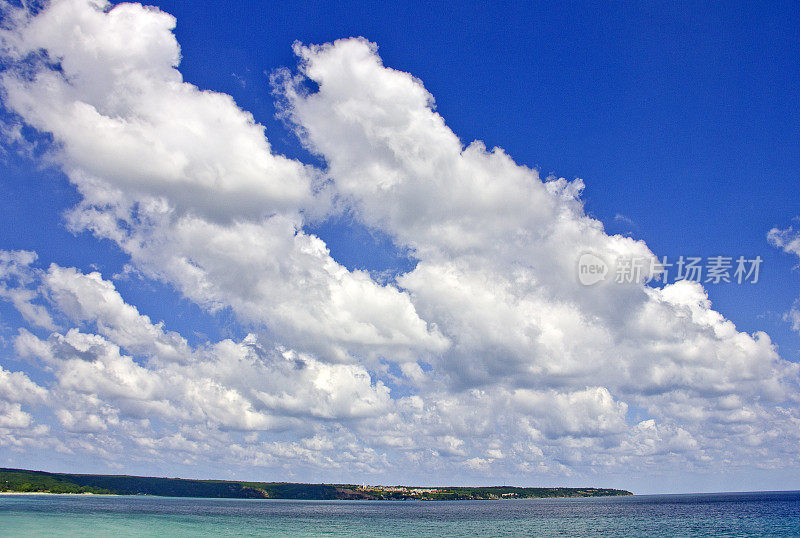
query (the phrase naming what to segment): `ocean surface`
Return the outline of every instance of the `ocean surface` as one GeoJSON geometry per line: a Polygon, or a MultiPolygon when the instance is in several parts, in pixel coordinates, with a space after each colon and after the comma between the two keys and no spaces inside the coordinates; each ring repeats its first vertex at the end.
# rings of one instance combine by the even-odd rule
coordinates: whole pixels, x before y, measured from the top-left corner
{"type": "Polygon", "coordinates": [[[481,501],[306,501],[172,498],[141,496],[0,496],[0,534],[7,536],[55,535],[150,536],[202,535],[225,536],[519,536],[800,536],[800,492],[769,492],[765,493],[744,493],[640,496],[611,498],[481,501]]]}

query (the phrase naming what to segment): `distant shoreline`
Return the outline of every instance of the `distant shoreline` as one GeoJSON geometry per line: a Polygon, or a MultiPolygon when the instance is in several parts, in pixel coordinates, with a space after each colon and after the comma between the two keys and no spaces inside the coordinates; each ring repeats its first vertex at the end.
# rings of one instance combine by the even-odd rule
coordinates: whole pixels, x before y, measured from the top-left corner
{"type": "Polygon", "coordinates": [[[0,497],[5,496],[44,496],[67,497],[134,497],[188,499],[237,500],[276,501],[348,501],[353,500],[395,502],[407,502],[411,501],[422,502],[440,502],[448,500],[452,502],[469,501],[535,501],[592,498],[629,497],[636,494],[624,495],[569,497],[511,497],[486,499],[486,498],[474,499],[421,499],[405,498],[383,499],[349,499],[345,498],[325,499],[301,498],[302,499],[273,497],[256,498],[246,497],[213,497],[191,496],[168,496],[152,494],[140,494],[94,493],[62,493],[30,491],[0,491],[0,497]]]}
{"type": "Polygon", "coordinates": [[[18,496],[41,495],[73,496],[119,496],[118,494],[108,493],[94,493],[90,492],[78,493],[61,493],[45,491],[40,492],[36,491],[0,491],[0,496],[18,496]]]}
{"type": "Polygon", "coordinates": [[[417,500],[421,501],[466,500],[502,500],[631,496],[632,492],[617,489],[588,487],[578,488],[569,487],[463,486],[446,486],[428,487],[393,485],[315,484],[303,483],[206,480],[118,475],[68,474],[20,469],[0,468],[0,494],[13,495],[34,495],[38,494],[71,495],[103,494],[160,496],[165,497],[222,498],[307,500],[417,500]]]}

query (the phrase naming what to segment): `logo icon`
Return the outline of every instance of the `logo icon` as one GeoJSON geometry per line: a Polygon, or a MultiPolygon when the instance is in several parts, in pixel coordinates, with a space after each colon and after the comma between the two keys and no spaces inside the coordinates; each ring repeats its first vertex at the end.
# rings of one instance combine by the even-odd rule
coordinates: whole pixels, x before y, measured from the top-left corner
{"type": "Polygon", "coordinates": [[[600,257],[593,253],[584,253],[579,257],[577,267],[578,275],[578,281],[585,286],[591,286],[601,281],[605,280],[609,272],[608,264],[600,257]]]}

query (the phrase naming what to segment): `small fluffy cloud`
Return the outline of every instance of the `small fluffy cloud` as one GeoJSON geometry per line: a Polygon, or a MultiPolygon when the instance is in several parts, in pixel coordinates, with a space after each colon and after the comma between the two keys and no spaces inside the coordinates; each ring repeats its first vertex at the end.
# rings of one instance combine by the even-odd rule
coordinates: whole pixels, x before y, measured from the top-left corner
{"type": "Polygon", "coordinates": [[[24,373],[18,372],[10,372],[0,367],[0,398],[6,402],[20,404],[22,403],[31,404],[41,403],[47,400],[47,391],[42,387],[33,382],[24,373]]]}
{"type": "Polygon", "coordinates": [[[46,432],[46,427],[34,424],[34,419],[30,412],[30,407],[48,402],[48,391],[43,387],[35,383],[23,372],[11,372],[0,366],[0,447],[9,446],[21,447],[35,441],[35,438],[46,432]],[[28,410],[23,409],[24,404],[28,410]]]}
{"type": "Polygon", "coordinates": [[[555,392],[538,392],[522,389],[515,392],[514,397],[520,409],[525,411],[528,416],[534,417],[540,429],[549,435],[555,437],[567,435],[580,436],[601,436],[611,433],[620,433],[627,429],[625,418],[628,406],[623,402],[615,402],[608,390],[602,387],[595,387],[567,394],[562,394],[555,392]]]}
{"type": "Polygon", "coordinates": [[[772,228],[767,234],[767,238],[770,244],[786,252],[800,257],[800,230],[795,230],[791,226],[785,229],[772,228]]]}
{"type": "Polygon", "coordinates": [[[85,275],[72,268],[63,268],[53,264],[43,276],[43,285],[47,292],[48,297],[58,309],[75,322],[90,322],[95,325],[98,332],[111,341],[135,354],[143,354],[163,360],[183,360],[191,354],[185,339],[178,334],[163,330],[163,324],[153,324],[147,316],[141,315],[135,307],[124,302],[111,282],[102,279],[101,275],[96,272],[85,275]]]}
{"type": "Polygon", "coordinates": [[[34,279],[28,268],[36,259],[35,253],[24,251],[9,252],[0,250],[0,298],[11,302],[27,322],[49,329],[56,327],[48,312],[42,305],[32,302],[36,296],[36,292],[25,287],[34,279]],[[8,283],[16,283],[17,285],[10,285],[8,283]]]}
{"type": "MultiPolygon", "coordinates": [[[[768,232],[767,237],[770,244],[781,249],[786,253],[794,255],[800,258],[800,230],[796,230],[791,226],[784,229],[773,228],[768,232]]],[[[788,312],[784,315],[784,319],[791,324],[792,330],[800,333],[800,297],[795,302],[795,303],[788,312]]]]}

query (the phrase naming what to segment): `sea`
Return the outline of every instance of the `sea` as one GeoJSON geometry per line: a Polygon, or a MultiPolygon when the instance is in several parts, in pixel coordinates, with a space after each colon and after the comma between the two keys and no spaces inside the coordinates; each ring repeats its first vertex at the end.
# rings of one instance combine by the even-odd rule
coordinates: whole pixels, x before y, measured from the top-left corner
{"type": "Polygon", "coordinates": [[[742,493],[669,495],[640,495],[628,497],[478,501],[316,501],[174,498],[147,496],[74,496],[48,495],[0,496],[0,535],[9,536],[237,536],[599,536],[607,537],[660,536],[800,536],[800,492],[742,493]]]}

